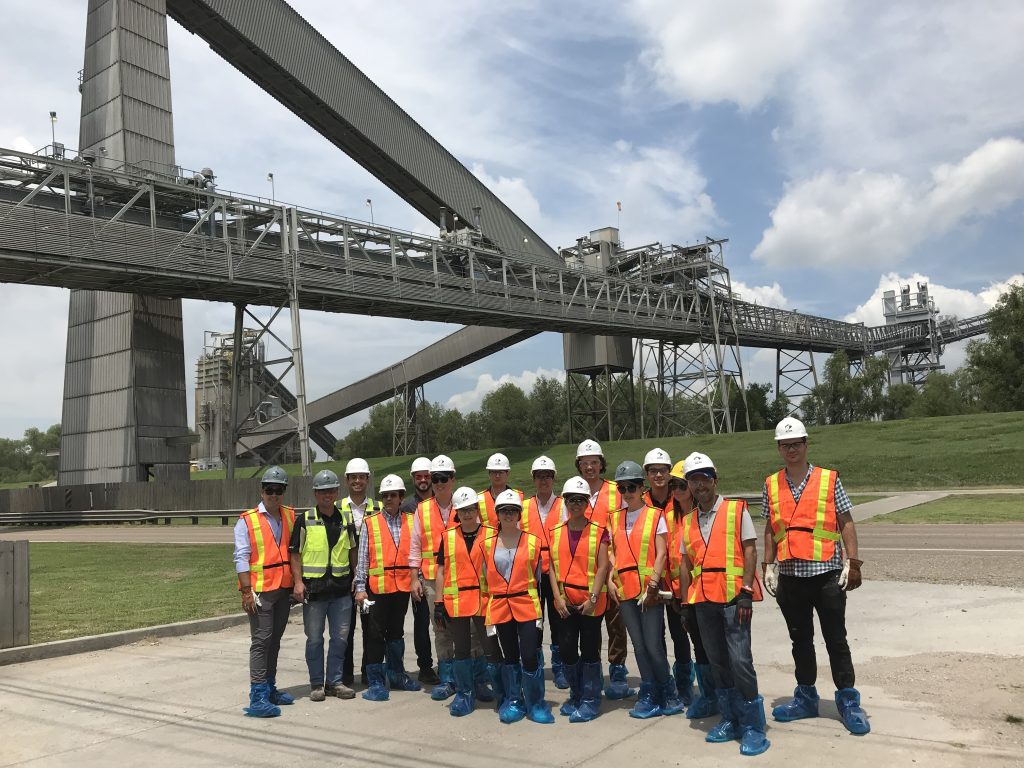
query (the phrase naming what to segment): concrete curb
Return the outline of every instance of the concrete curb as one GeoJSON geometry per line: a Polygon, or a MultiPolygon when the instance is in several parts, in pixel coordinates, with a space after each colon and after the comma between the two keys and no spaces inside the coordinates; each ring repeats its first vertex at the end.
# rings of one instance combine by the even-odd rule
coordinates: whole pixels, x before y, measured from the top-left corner
{"type": "Polygon", "coordinates": [[[57,641],[0,650],[0,666],[15,664],[107,649],[129,644],[153,637],[173,637],[206,632],[212,632],[248,623],[248,615],[244,613],[238,614],[194,620],[57,641]]]}

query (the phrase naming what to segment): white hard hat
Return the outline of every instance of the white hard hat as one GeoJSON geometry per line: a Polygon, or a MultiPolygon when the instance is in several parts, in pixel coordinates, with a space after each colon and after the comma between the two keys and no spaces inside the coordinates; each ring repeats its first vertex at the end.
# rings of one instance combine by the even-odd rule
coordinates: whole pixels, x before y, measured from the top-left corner
{"type": "Polygon", "coordinates": [[[345,470],[345,475],[356,474],[370,474],[370,469],[367,462],[361,458],[353,458],[347,464],[345,470]]]}
{"type": "Polygon", "coordinates": [[[432,473],[436,472],[441,473],[455,473],[455,466],[452,459],[446,455],[442,455],[435,456],[430,462],[429,468],[432,473]]]}
{"type": "Polygon", "coordinates": [[[546,456],[540,456],[534,460],[531,469],[531,473],[539,471],[547,471],[556,472],[556,468],[553,460],[546,456]]]}
{"type": "Polygon", "coordinates": [[[489,457],[486,466],[487,471],[496,470],[501,470],[510,471],[510,464],[508,459],[504,454],[496,453],[489,457]]]}
{"type": "Polygon", "coordinates": [[[398,475],[390,474],[382,478],[380,485],[380,493],[400,491],[404,493],[406,489],[403,480],[398,475]]]}
{"type": "Polygon", "coordinates": [[[805,426],[799,419],[790,416],[785,418],[777,424],[775,431],[775,441],[787,439],[806,438],[808,435],[805,426]]]}
{"type": "Polygon", "coordinates": [[[522,499],[517,491],[513,489],[507,489],[496,496],[494,501],[495,509],[504,506],[517,506],[521,511],[523,504],[522,499]]]}
{"type": "Polygon", "coordinates": [[[588,439],[580,443],[577,449],[576,458],[592,455],[603,456],[603,453],[600,444],[593,440],[588,439]]]}
{"type": "Polygon", "coordinates": [[[644,459],[643,468],[646,470],[649,465],[664,465],[670,467],[672,466],[672,462],[667,452],[660,448],[654,448],[647,453],[644,459]]]}
{"type": "Polygon", "coordinates": [[[479,497],[476,491],[469,487],[464,486],[456,489],[452,497],[452,507],[455,509],[460,509],[477,506],[479,502],[479,497]]]}
{"type": "Polygon", "coordinates": [[[419,472],[431,472],[431,461],[426,457],[419,457],[412,462],[410,470],[410,474],[413,475],[419,472]]]}
{"type": "Polygon", "coordinates": [[[586,480],[579,476],[575,476],[568,479],[563,486],[561,496],[572,495],[584,495],[589,497],[591,493],[590,487],[586,480]]]}
{"type": "Polygon", "coordinates": [[[693,473],[704,473],[711,477],[717,477],[716,469],[711,459],[707,455],[696,452],[692,452],[684,461],[684,472],[687,478],[693,473]]]}

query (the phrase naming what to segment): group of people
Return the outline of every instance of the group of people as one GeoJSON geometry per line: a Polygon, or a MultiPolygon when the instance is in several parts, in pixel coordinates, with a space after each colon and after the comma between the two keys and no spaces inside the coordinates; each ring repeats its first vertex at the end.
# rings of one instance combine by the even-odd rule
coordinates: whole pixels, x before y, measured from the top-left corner
{"type": "Polygon", "coordinates": [[[500,721],[555,722],[545,695],[544,627],[548,624],[551,682],[569,693],[558,711],[573,723],[594,720],[604,699],[636,698],[628,715],[640,719],[684,713],[688,718],[720,717],[705,738],[710,742],[739,741],[742,755],[757,755],[768,749],[764,708],[751,653],[751,614],[764,589],[777,600],[790,634],[797,686],[792,699],[771,710],[777,722],[818,716],[813,616],[816,611],[830,661],[839,716],[850,733],[865,734],[871,728],[860,702],[845,626],[846,592],[861,586],[861,575],[851,503],[835,471],[808,463],[806,428],[790,416],[778,424],[774,436],[784,468],[765,479],[762,502],[765,530],[761,580],[757,574],[757,535],[745,502],[720,496],[717,470],[710,456],[695,452],[675,464],[663,449],[653,448],[640,463],[624,460],[607,480],[608,465],[597,441],[585,439],[577,448],[574,474],[556,491],[556,464],[544,455],[532,462],[533,496],[508,486],[510,461],[498,452],[487,461],[489,486],[480,492],[456,484],[456,467],[450,457],[418,458],[411,466],[412,494],[397,474],[382,478],[376,500],[368,497],[369,467],[361,458],[347,463],[344,480],[350,495],[339,502],[340,479],[327,469],[313,479],[316,506],[299,513],[281,503],[289,478],[276,466],[264,473],[260,505],[242,514],[235,528],[235,565],[251,632],[249,716],[274,717],[294,698],[276,687],[277,658],[291,600],[302,603],[311,701],[353,697],[352,633],[357,612],[362,624],[364,700],[385,702],[393,691],[417,691],[427,682],[433,700],[451,699],[449,714],[464,717],[480,702],[496,701],[500,721]],[[405,670],[404,624],[411,602],[419,680],[405,670]],[[640,690],[628,686],[627,636],[640,672],[640,690]],[[608,677],[601,661],[602,627],[607,635],[608,677]],[[666,622],[675,655],[670,668],[665,633],[666,622]],[[438,668],[434,673],[429,637],[431,623],[438,668]],[[324,630],[329,634],[325,667],[324,630]]]}

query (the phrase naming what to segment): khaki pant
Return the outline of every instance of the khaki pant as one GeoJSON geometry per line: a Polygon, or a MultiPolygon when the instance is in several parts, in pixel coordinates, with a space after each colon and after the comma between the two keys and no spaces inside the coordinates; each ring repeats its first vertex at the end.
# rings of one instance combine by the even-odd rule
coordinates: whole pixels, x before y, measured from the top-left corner
{"type": "Polygon", "coordinates": [[[618,607],[609,603],[604,615],[605,624],[608,635],[608,641],[607,656],[609,664],[625,665],[627,658],[627,632],[618,607]]]}
{"type": "MultiPolygon", "coordinates": [[[[432,620],[436,594],[435,584],[433,580],[423,579],[422,583],[424,596],[431,618],[431,627],[434,633],[434,643],[435,653],[438,661],[452,661],[455,656],[455,645],[450,630],[450,626],[440,630],[432,620]]],[[[485,656],[484,636],[483,632],[478,629],[478,623],[474,622],[472,626],[472,656],[485,656]]]]}

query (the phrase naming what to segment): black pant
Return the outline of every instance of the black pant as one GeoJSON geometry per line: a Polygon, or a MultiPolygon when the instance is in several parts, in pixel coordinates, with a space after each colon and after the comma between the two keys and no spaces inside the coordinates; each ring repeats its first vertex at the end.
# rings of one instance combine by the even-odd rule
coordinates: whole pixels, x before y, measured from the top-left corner
{"type": "Polygon", "coordinates": [[[488,648],[489,661],[496,663],[517,664],[522,663],[523,669],[530,673],[537,669],[537,651],[540,640],[540,632],[537,627],[535,620],[521,622],[513,620],[496,625],[498,642],[493,647],[495,653],[491,654],[492,648],[488,648]]]}
{"type": "Polygon", "coordinates": [[[368,599],[374,602],[363,628],[363,658],[365,664],[378,664],[384,662],[386,642],[403,639],[405,618],[410,599],[409,592],[399,592],[377,595],[368,591],[368,599]]]}
{"type": "Polygon", "coordinates": [[[828,654],[834,683],[838,689],[855,687],[855,674],[845,626],[846,593],[838,586],[839,571],[834,570],[821,575],[810,577],[779,576],[777,601],[786,621],[792,643],[792,653],[796,666],[795,675],[799,685],[815,685],[817,668],[814,642],[813,612],[817,612],[820,626],[828,654]]]}
{"type": "Polygon", "coordinates": [[[703,644],[693,607],[687,604],[683,604],[683,612],[679,613],[670,605],[666,605],[666,620],[673,643],[674,657],[676,661],[689,663],[691,661],[690,646],[691,640],[693,645],[693,660],[700,665],[709,663],[703,644]]]}
{"type": "Polygon", "coordinates": [[[559,641],[560,652],[562,660],[567,664],[575,664],[581,660],[586,663],[600,662],[600,653],[602,641],[601,628],[603,616],[587,616],[571,610],[569,616],[561,620],[561,635],[559,641]]]}
{"type": "Polygon", "coordinates": [[[280,643],[288,622],[291,589],[282,588],[260,594],[261,603],[254,614],[249,615],[251,639],[250,652],[250,679],[252,683],[264,683],[269,679],[276,679],[280,643]]]}
{"type": "MultiPolygon", "coordinates": [[[[541,578],[541,601],[543,614],[550,626],[551,632],[551,643],[557,646],[561,633],[561,623],[563,621],[555,608],[553,600],[554,595],[548,578],[546,575],[541,578]]],[[[537,643],[538,647],[542,647],[544,639],[543,626],[543,622],[539,631],[537,643]]]]}
{"type": "MultiPolygon", "coordinates": [[[[360,611],[355,601],[353,599],[349,628],[345,658],[343,666],[343,681],[347,684],[352,683],[354,672],[354,636],[356,624],[358,619],[365,642],[366,626],[366,615],[360,611]]],[[[365,666],[366,662],[365,657],[361,661],[361,674],[365,675],[365,666]]]]}
{"type": "MultiPolygon", "coordinates": [[[[448,618],[448,631],[454,645],[454,660],[461,660],[469,659],[472,655],[472,633],[476,632],[481,638],[485,637],[485,621],[483,616],[468,616],[448,618]]],[[[486,655],[491,658],[498,653],[496,638],[490,637],[482,643],[486,655]]]]}
{"type": "Polygon", "coordinates": [[[414,645],[417,658],[417,664],[420,670],[427,670],[433,668],[432,647],[429,629],[430,625],[432,606],[428,606],[426,600],[412,601],[412,609],[414,621],[414,645]]]}

